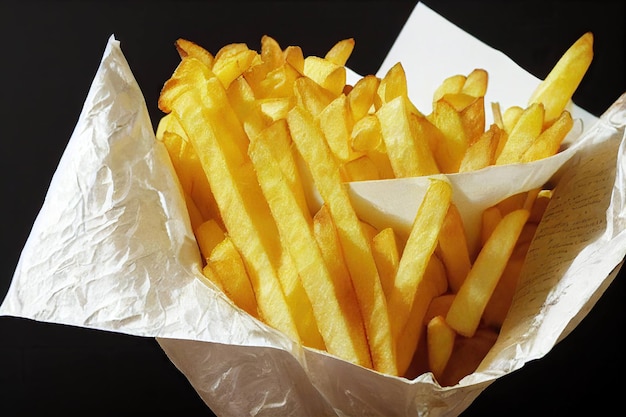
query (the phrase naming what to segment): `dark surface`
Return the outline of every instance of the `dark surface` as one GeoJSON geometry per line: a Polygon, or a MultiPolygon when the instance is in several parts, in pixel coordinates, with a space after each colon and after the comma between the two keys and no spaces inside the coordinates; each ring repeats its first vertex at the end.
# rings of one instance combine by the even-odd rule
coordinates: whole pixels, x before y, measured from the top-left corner
{"type": "MultiPolygon", "coordinates": [[[[158,2],[63,2],[0,2],[1,78],[2,197],[2,259],[0,281],[0,300],[4,298],[19,256],[44,197],[51,177],[72,131],[109,36],[115,34],[145,96],[154,123],[161,116],[156,106],[159,90],[179,60],[172,44],[177,37],[192,39],[212,52],[230,42],[245,42],[257,49],[262,34],[270,34],[282,45],[301,45],[306,55],[322,55],[338,40],[354,36],[357,45],[348,65],[361,74],[375,73],[416,2],[240,2],[236,1],[158,2]]],[[[154,340],[4,317],[0,317],[0,416],[34,416],[42,413],[72,416],[150,415],[155,416],[208,416],[213,415],[163,353],[154,340]]],[[[503,51],[536,76],[544,77],[561,54],[579,36],[587,30],[594,31],[596,52],[592,66],[575,96],[575,102],[598,116],[626,90],[624,3],[608,1],[431,1],[428,5],[486,43],[503,51]]],[[[580,326],[544,357],[493,383],[466,411],[463,416],[613,414],[610,410],[622,408],[625,278],[621,273],[580,326]]]]}

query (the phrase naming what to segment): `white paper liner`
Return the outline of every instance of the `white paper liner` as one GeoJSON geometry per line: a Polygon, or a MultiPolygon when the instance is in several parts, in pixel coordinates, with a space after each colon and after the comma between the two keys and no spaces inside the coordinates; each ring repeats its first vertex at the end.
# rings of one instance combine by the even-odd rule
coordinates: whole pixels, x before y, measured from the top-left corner
{"type": "MultiPolygon", "coordinates": [[[[538,231],[509,317],[495,346],[478,370],[453,388],[441,388],[427,373],[412,381],[378,373],[294,344],[287,337],[245,314],[202,278],[200,259],[178,183],[164,147],[155,140],[143,97],[117,42],[111,37],[78,121],[22,253],[7,295],[0,308],[0,314],[156,338],[166,353],[218,416],[256,415],[341,416],[365,415],[370,416],[454,416],[460,414],[487,385],[531,360],[543,356],[583,318],[615,276],[626,251],[624,132],[626,121],[626,100],[623,96],[595,124],[593,116],[573,106],[573,113],[583,120],[584,133],[567,151],[545,161],[448,176],[468,224],[482,206],[517,192],[536,187],[558,175],[560,180],[553,200],[538,231]]],[[[424,179],[349,184],[360,214],[382,221],[396,222],[400,228],[410,220],[420,202],[424,179]]],[[[418,5],[389,55],[393,58],[405,36],[414,36],[415,21],[425,25],[428,30],[443,29],[466,39],[482,52],[482,46],[447,23],[424,6],[418,5]]],[[[525,77],[519,67],[507,70],[511,77],[525,77]]],[[[464,72],[464,67],[453,72],[438,69],[440,75],[464,72]]],[[[404,66],[412,86],[411,63],[404,66]]],[[[480,65],[494,75],[496,70],[480,65]]]]}

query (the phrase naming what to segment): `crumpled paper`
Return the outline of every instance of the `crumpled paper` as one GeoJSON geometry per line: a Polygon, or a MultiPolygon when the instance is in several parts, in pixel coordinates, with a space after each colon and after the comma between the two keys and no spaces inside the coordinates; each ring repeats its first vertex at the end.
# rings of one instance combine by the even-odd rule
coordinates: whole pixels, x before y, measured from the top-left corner
{"type": "MultiPolygon", "coordinates": [[[[429,373],[412,380],[380,374],[354,365],[327,354],[298,346],[281,333],[245,314],[202,277],[200,257],[178,183],[164,147],[155,139],[143,97],[117,41],[111,36],[78,122],[50,184],[49,190],[21,256],[0,314],[156,338],[172,362],[180,369],[211,409],[219,416],[277,416],[457,416],[494,380],[545,354],[580,322],[615,276],[626,253],[626,185],[624,156],[626,116],[626,96],[622,96],[599,120],[574,106],[573,113],[581,122],[579,136],[571,138],[569,149],[553,158],[521,166],[495,167],[477,173],[446,176],[454,186],[455,203],[463,205],[466,222],[483,206],[517,192],[558,179],[555,195],[532,244],[515,299],[498,341],[480,367],[454,387],[441,388],[429,373]]],[[[424,178],[348,184],[359,213],[375,222],[391,222],[402,228],[415,212],[424,189],[424,178]]],[[[418,5],[380,70],[394,60],[403,62],[410,84],[414,85],[413,65],[399,51],[406,36],[420,38],[415,26],[416,21],[432,34],[434,30],[443,30],[470,43],[474,56],[498,54],[446,22],[423,5],[418,5]]],[[[500,55],[493,70],[488,60],[476,65],[490,71],[490,90],[507,60],[500,55]]],[[[533,85],[539,82],[518,69],[506,68],[507,72],[533,85]]],[[[431,61],[440,75],[467,72],[467,67],[444,72],[431,61]]],[[[530,86],[523,98],[510,104],[525,103],[530,86]]]]}

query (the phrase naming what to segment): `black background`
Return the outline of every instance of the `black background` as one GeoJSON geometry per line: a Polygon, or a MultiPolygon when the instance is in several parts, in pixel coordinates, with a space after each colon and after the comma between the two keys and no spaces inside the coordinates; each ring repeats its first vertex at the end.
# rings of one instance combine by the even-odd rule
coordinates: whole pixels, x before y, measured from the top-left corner
{"type": "MultiPolygon", "coordinates": [[[[243,42],[256,49],[263,34],[272,35],[282,46],[300,45],[306,55],[322,55],[338,40],[354,36],[357,45],[347,65],[361,74],[375,73],[414,6],[416,1],[361,1],[282,2],[200,1],[174,2],[157,1],[97,2],[25,1],[0,3],[0,131],[2,191],[0,301],[4,298],[21,251],[44,198],[50,180],[73,129],[110,34],[115,34],[144,94],[154,124],[161,115],[155,105],[161,87],[179,61],[172,43],[180,36],[195,41],[214,53],[226,43],[243,42]]],[[[34,416],[42,413],[72,416],[209,416],[213,415],[152,339],[89,330],[0,316],[0,416],[34,416]]],[[[598,116],[625,91],[625,9],[623,1],[430,1],[425,4],[493,47],[502,50],[534,75],[544,77],[567,47],[586,30],[595,34],[595,59],[574,100],[580,105],[598,116]]],[[[623,408],[623,397],[624,274],[619,275],[581,325],[544,357],[495,382],[469,408],[463,416],[610,414],[610,410],[623,408]]]]}

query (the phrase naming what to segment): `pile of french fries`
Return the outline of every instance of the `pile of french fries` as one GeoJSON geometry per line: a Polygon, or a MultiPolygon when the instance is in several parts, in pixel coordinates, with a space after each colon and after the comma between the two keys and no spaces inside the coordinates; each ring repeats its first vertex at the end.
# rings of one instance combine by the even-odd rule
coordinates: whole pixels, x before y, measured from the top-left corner
{"type": "Polygon", "coordinates": [[[180,183],[203,260],[203,275],[243,310],[309,348],[322,350],[352,363],[387,374],[411,377],[430,371],[441,385],[452,385],[474,370],[493,344],[509,308],[528,247],[550,197],[550,190],[536,190],[515,195],[484,211],[480,251],[469,253],[462,217],[453,202],[451,185],[441,175],[432,178],[406,240],[391,228],[376,229],[359,218],[348,196],[346,182],[474,171],[488,166],[534,161],[557,153],[573,122],[566,107],[591,62],[593,37],[589,32],[573,43],[523,107],[510,107],[501,112],[497,104],[492,105],[494,123],[486,127],[484,98],[489,74],[482,69],[446,78],[434,92],[432,113],[425,115],[413,105],[407,94],[407,80],[400,62],[380,78],[370,74],[347,86],[345,65],[354,48],[354,39],[338,41],[323,57],[305,56],[300,46],[281,47],[274,38],[263,36],[259,53],[242,43],[227,44],[214,55],[191,41],[180,39],[174,43],[182,60],[162,89],[158,106],[165,114],[157,128],[157,138],[165,144],[180,183]],[[308,197],[311,186],[323,201],[315,207],[308,197]]]}

